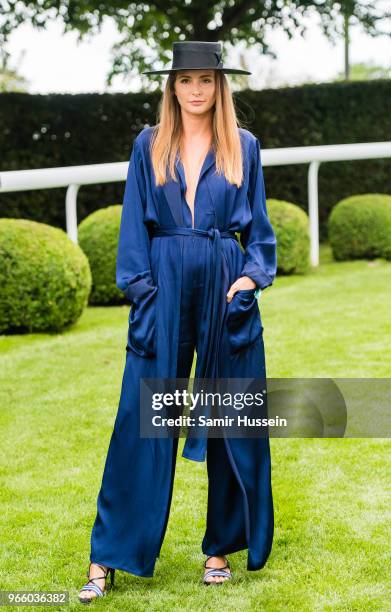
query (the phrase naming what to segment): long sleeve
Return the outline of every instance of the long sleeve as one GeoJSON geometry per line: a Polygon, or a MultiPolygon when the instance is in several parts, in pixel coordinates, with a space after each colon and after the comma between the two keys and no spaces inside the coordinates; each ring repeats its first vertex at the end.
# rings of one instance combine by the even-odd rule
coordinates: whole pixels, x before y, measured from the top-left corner
{"type": "Polygon", "coordinates": [[[265,188],[261,158],[261,149],[259,139],[255,138],[255,150],[252,155],[249,179],[249,188],[248,195],[252,216],[251,220],[241,233],[241,242],[245,250],[245,261],[241,275],[251,277],[256,283],[258,288],[263,289],[273,283],[277,269],[277,240],[267,213],[265,188]]]}
{"type": "Polygon", "coordinates": [[[139,149],[140,145],[136,138],[134,142],[129,164],[122,209],[116,265],[116,286],[123,291],[128,299],[133,302],[135,298],[141,298],[149,292],[154,289],[150,261],[150,241],[146,225],[144,223],[144,208],[146,195],[145,178],[143,172],[141,153],[139,149]]]}

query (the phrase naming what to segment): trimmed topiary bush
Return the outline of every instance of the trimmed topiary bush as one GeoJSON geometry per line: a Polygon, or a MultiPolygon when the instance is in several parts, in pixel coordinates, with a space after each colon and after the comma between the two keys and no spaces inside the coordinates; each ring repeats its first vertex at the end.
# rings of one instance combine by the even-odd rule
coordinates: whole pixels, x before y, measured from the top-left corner
{"type": "Polygon", "coordinates": [[[382,257],[386,259],[391,259],[391,195],[370,193],[347,197],[337,203],[332,210],[328,220],[328,235],[334,258],[338,260],[345,260],[359,258],[369,258],[382,257]]]}
{"type": "Polygon", "coordinates": [[[87,303],[91,285],[91,275],[87,258],[79,247],[71,241],[63,230],[42,223],[21,219],[0,219],[0,333],[20,333],[38,331],[60,331],[78,319],[87,303]]]}
{"type": "Polygon", "coordinates": [[[309,223],[308,215],[298,206],[292,203],[283,200],[271,199],[267,199],[267,209],[270,220],[276,235],[277,243],[277,261],[278,271],[283,274],[304,274],[308,271],[310,262],[309,258],[310,252],[309,223]]]}
{"type": "Polygon", "coordinates": [[[88,216],[78,226],[78,243],[88,258],[92,275],[92,288],[89,300],[90,304],[101,305],[125,303],[125,297],[122,291],[116,287],[116,261],[122,205],[112,205],[103,209],[98,210],[88,216]]]}

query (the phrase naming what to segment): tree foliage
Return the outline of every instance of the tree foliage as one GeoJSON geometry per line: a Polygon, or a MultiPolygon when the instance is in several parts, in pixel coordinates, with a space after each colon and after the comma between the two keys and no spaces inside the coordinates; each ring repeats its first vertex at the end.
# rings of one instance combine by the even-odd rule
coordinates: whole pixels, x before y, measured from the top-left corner
{"type": "MultiPolygon", "coordinates": [[[[37,28],[44,28],[49,21],[60,19],[64,25],[64,32],[77,30],[81,38],[98,33],[107,19],[114,20],[118,30],[118,39],[113,46],[112,68],[107,77],[108,84],[118,74],[133,76],[145,70],[165,67],[171,60],[172,43],[176,40],[194,40],[217,41],[231,45],[241,44],[246,48],[256,46],[261,54],[275,55],[265,39],[268,29],[282,29],[290,38],[296,33],[305,34],[307,27],[305,18],[314,12],[318,13],[322,30],[330,40],[343,35],[343,15],[348,15],[352,24],[359,23],[371,35],[387,34],[380,25],[391,15],[380,8],[378,2],[365,0],[273,0],[212,0],[208,2],[204,0],[159,0],[132,3],[127,0],[0,0],[0,46],[6,42],[11,32],[24,23],[30,23],[37,28]]],[[[151,77],[159,81],[161,76],[151,77]]]]}
{"type": "MultiPolygon", "coordinates": [[[[3,51],[0,57],[0,93],[9,92],[26,92],[28,88],[28,80],[19,73],[19,65],[13,66],[10,65],[10,58],[9,54],[3,51]]],[[[24,52],[22,53],[18,63],[20,63],[20,59],[23,58],[24,52]]]]}

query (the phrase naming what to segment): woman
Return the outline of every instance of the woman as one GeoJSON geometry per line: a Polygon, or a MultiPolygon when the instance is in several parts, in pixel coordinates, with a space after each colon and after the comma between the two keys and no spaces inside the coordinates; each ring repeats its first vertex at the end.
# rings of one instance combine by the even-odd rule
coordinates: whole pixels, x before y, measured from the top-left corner
{"type": "MultiPolygon", "coordinates": [[[[140,378],[187,379],[190,375],[195,349],[197,353],[195,378],[265,378],[265,363],[261,321],[257,300],[260,290],[272,284],[276,273],[276,239],[267,214],[259,140],[248,131],[239,127],[229,86],[224,73],[252,73],[223,66],[220,43],[203,42],[174,42],[172,69],[157,72],[169,74],[161,104],[159,125],[143,129],[134,141],[125,189],[117,256],[117,284],[131,302],[125,364],[120,401],[106,460],[91,539],[89,582],[83,587],[80,600],[87,602],[106,593],[105,578],[110,570],[112,585],[115,568],[140,576],[151,577],[164,539],[170,509],[178,443],[178,437],[147,438],[140,435],[140,378]],[[240,234],[241,248],[235,233],[240,234]]],[[[198,433],[187,437],[182,456],[199,462],[206,458],[209,484],[207,522],[202,549],[207,558],[203,580],[205,584],[218,584],[231,578],[227,554],[248,548],[247,570],[262,569],[271,551],[273,533],[273,508],[271,488],[269,439],[264,436],[245,438],[213,438],[198,433]]]]}

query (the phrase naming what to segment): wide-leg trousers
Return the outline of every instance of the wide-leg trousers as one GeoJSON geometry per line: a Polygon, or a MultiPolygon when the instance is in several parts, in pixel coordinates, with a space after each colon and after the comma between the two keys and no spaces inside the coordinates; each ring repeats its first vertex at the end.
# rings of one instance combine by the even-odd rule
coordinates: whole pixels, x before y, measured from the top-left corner
{"type": "MultiPolygon", "coordinates": [[[[172,438],[155,440],[139,437],[140,418],[139,413],[139,378],[153,376],[152,360],[127,351],[119,405],[105,463],[101,486],[97,501],[97,511],[91,535],[91,561],[141,576],[152,576],[156,559],[160,553],[168,521],[172,495],[178,447],[178,440],[172,438]],[[166,463],[164,477],[158,476],[156,467],[164,456],[166,463]]],[[[228,457],[224,439],[209,438],[207,449],[208,498],[206,512],[206,529],[202,542],[202,553],[209,555],[223,555],[247,548],[243,498],[228,457]]],[[[184,240],[184,250],[180,316],[180,329],[177,364],[177,378],[189,378],[195,353],[204,344],[202,336],[206,329],[205,314],[202,310],[206,260],[203,256],[204,240],[195,237],[184,240]]],[[[191,490],[191,466],[189,466],[187,487],[191,490]]]]}

